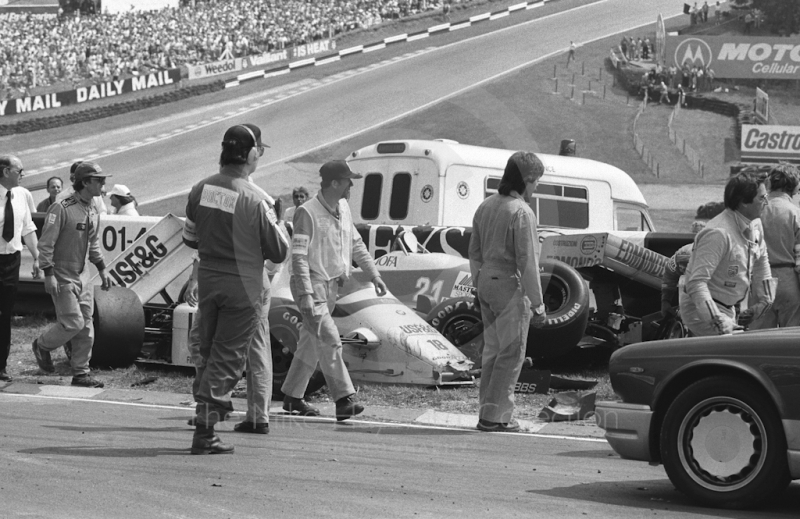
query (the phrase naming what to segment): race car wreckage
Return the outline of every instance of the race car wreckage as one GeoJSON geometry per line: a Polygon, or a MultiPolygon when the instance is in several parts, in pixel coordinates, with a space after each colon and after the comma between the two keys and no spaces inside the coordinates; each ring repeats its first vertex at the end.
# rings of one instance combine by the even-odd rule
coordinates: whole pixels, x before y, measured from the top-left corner
{"type": "MultiPolygon", "coordinates": [[[[481,357],[480,313],[475,304],[468,261],[460,256],[426,250],[446,243],[466,253],[468,229],[422,227],[373,229],[359,224],[360,233],[395,244],[375,261],[391,293],[378,299],[372,286],[358,268],[342,289],[333,316],[342,335],[345,359],[354,381],[431,385],[470,384],[481,357]]],[[[626,315],[621,303],[628,297],[635,308],[658,307],[656,290],[666,257],[606,233],[581,233],[570,235],[554,234],[544,237],[541,267],[548,317],[545,327],[531,329],[527,355],[538,359],[565,355],[578,346],[601,344],[619,345],[646,339],[644,323],[655,318],[626,315]],[[608,295],[599,290],[591,299],[589,287],[598,280],[618,277],[618,272],[626,275],[625,281],[608,295]],[[589,300],[601,297],[615,298],[604,315],[589,300]],[[568,262],[580,267],[580,274],[568,262]],[[575,248],[584,251],[578,257],[575,248]]],[[[104,217],[104,237],[115,234],[124,242],[124,236],[140,236],[106,265],[116,286],[107,292],[95,290],[95,342],[92,363],[97,366],[126,366],[137,360],[193,367],[187,344],[195,308],[183,302],[181,291],[193,253],[181,241],[182,220],[170,214],[162,219],[150,217],[132,218],[104,217]]],[[[297,345],[302,318],[288,291],[288,269],[286,264],[273,278],[273,296],[269,314],[276,390],[280,387],[297,345]]],[[[22,279],[26,294],[44,294],[42,283],[22,279]]],[[[310,388],[321,385],[319,376],[310,388]]],[[[48,300],[38,296],[38,306],[48,300]]]]}
{"type": "MultiPolygon", "coordinates": [[[[379,298],[358,268],[342,290],[333,315],[342,336],[345,360],[354,381],[428,385],[471,384],[479,367],[482,342],[480,313],[475,304],[467,253],[471,229],[461,225],[424,226],[357,223],[357,227],[391,293],[379,298]]],[[[579,347],[603,346],[613,348],[655,338],[660,307],[660,277],[669,254],[692,239],[692,235],[646,232],[610,231],[544,226],[539,229],[542,248],[540,267],[548,319],[543,327],[530,329],[526,355],[536,360],[565,356],[579,347]]],[[[177,217],[119,217],[106,214],[101,220],[101,240],[110,276],[116,286],[109,291],[95,290],[95,342],[92,363],[97,366],[124,366],[138,360],[193,367],[187,344],[195,309],[181,301],[192,253],[181,241],[182,220],[177,217]]],[[[302,318],[288,291],[288,266],[274,276],[270,320],[275,390],[279,389],[296,349],[302,318]]],[[[52,307],[40,281],[26,279],[22,274],[18,310],[39,311],[52,307]]],[[[544,180],[562,173],[564,164],[600,164],[583,159],[542,155],[547,170],[544,180]]],[[[474,194],[483,199],[482,190],[459,187],[459,199],[474,194]]],[[[425,184],[420,201],[429,205],[435,189],[425,184]]],[[[424,146],[464,146],[422,140],[424,146]]],[[[308,386],[309,391],[322,384],[321,375],[308,386]]],[[[547,219],[544,203],[540,207],[540,222],[547,219]]],[[[502,152],[495,162],[502,163],[511,152],[502,152]]],[[[367,198],[368,178],[364,193],[354,196],[367,198]]],[[[25,265],[26,256],[20,273],[31,272],[25,265]]]]}

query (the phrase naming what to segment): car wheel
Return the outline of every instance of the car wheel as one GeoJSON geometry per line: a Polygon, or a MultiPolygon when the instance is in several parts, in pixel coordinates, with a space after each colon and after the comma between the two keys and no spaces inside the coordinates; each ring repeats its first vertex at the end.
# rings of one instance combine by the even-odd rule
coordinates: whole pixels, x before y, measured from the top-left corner
{"type": "Polygon", "coordinates": [[[547,317],[547,322],[540,328],[530,327],[526,355],[532,358],[551,358],[563,356],[576,347],[585,333],[589,317],[589,291],[586,283],[578,272],[567,264],[557,260],[542,260],[540,264],[540,277],[547,317]]]}
{"type": "Polygon", "coordinates": [[[787,445],[780,417],[773,403],[759,386],[747,381],[731,377],[716,376],[696,382],[681,392],[668,409],[663,421],[660,442],[661,458],[670,479],[677,488],[697,500],[711,506],[727,508],[743,508],[755,506],[784,490],[790,482],[787,457],[787,445]]]}
{"type": "Polygon", "coordinates": [[[135,292],[129,289],[115,286],[111,286],[108,290],[95,289],[94,294],[94,313],[93,317],[94,331],[94,341],[90,366],[95,367],[126,367],[132,364],[139,354],[143,345],[145,330],[145,318],[143,306],[135,292]]]}
{"type": "Polygon", "coordinates": [[[473,297],[459,297],[443,301],[429,312],[425,320],[466,356],[475,363],[475,368],[480,367],[483,345],[483,340],[476,341],[474,340],[483,330],[481,315],[473,297]]]}
{"type": "MultiPolygon", "coordinates": [[[[302,325],[302,316],[296,308],[285,306],[280,306],[271,309],[269,313],[270,336],[273,374],[273,399],[283,399],[284,395],[281,390],[294,357],[296,351],[302,325]]],[[[318,368],[311,377],[306,390],[306,395],[313,393],[325,385],[325,378],[318,368]]]]}

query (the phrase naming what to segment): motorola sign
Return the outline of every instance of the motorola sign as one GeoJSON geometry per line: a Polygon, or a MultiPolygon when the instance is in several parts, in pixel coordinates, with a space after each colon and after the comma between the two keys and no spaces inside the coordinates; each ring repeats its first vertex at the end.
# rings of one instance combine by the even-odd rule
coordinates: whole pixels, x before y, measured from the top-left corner
{"type": "Polygon", "coordinates": [[[782,38],[722,36],[668,36],[667,41],[667,53],[669,64],[681,67],[685,64],[689,66],[708,67],[713,69],[716,77],[721,78],[800,79],[800,41],[782,38]]]}

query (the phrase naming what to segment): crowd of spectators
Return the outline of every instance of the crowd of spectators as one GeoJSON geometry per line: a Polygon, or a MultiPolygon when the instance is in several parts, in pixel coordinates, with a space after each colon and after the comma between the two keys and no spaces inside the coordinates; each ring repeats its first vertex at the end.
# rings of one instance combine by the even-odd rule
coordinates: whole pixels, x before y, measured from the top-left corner
{"type": "Polygon", "coordinates": [[[147,12],[138,11],[116,14],[83,14],[79,11],[66,16],[20,15],[3,15],[0,19],[0,98],[27,96],[30,88],[65,83],[70,88],[88,80],[111,80],[149,72],[153,70],[215,61],[223,57],[236,57],[267,52],[334,36],[338,34],[427,10],[442,10],[441,0],[213,0],[184,3],[180,7],[147,12]]]}

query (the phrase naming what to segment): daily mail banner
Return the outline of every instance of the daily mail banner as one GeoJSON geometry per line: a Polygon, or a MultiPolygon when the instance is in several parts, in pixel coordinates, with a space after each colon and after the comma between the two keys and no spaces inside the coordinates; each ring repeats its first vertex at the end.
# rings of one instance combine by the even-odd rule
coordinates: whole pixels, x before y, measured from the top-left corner
{"type": "Polygon", "coordinates": [[[336,41],[331,39],[325,39],[306,44],[296,46],[279,51],[275,51],[258,55],[247,56],[248,64],[252,67],[264,66],[273,63],[281,61],[312,56],[318,54],[330,52],[336,50],[336,41]]]}
{"type": "Polygon", "coordinates": [[[711,66],[717,78],[800,79],[800,41],[795,38],[750,37],[738,36],[668,36],[666,54],[668,66],[673,64],[680,68],[685,62],[692,66],[711,66]]]}
{"type": "Polygon", "coordinates": [[[80,104],[103,98],[110,97],[172,84],[180,81],[180,69],[176,68],[130,78],[122,80],[99,83],[86,87],[81,87],[75,90],[58,92],[15,99],[0,100],[0,116],[4,116],[46,110],[68,105],[80,104]]]}
{"type": "Polygon", "coordinates": [[[190,66],[188,68],[188,76],[190,80],[218,75],[234,71],[239,71],[247,68],[248,63],[246,58],[236,58],[229,60],[225,60],[214,62],[190,66]]]}
{"type": "Polygon", "coordinates": [[[781,160],[800,164],[800,126],[750,125],[742,125],[741,148],[741,157],[742,161],[761,162],[777,162],[781,160]]]}

